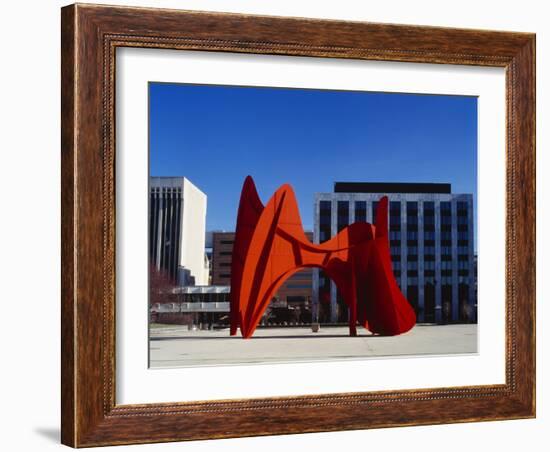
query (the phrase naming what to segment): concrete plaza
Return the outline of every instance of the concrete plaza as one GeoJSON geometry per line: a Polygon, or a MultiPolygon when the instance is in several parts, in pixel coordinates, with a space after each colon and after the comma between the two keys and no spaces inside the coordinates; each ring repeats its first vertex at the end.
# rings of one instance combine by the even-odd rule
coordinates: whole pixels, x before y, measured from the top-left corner
{"type": "Polygon", "coordinates": [[[358,329],[358,337],[348,337],[348,327],[323,327],[315,334],[308,327],[276,328],[258,328],[251,339],[243,340],[241,336],[230,337],[228,329],[211,331],[205,330],[189,331],[186,326],[174,325],[152,325],[150,332],[150,368],[193,366],[268,363],[371,358],[376,357],[433,354],[437,355],[473,353],[477,353],[477,324],[439,325],[425,325],[419,324],[406,334],[391,337],[375,336],[363,329],[358,329]]]}

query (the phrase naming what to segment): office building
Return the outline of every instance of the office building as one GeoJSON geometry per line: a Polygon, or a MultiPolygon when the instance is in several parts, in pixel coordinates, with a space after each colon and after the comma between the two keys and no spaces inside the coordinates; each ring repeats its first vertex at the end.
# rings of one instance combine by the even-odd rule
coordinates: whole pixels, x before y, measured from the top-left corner
{"type": "Polygon", "coordinates": [[[231,271],[232,253],[235,236],[235,232],[226,232],[214,231],[212,234],[212,285],[224,285],[229,286],[231,282],[231,271]]]}
{"type": "Polygon", "coordinates": [[[205,252],[205,233],[207,198],[205,194],[184,177],[151,177],[149,187],[150,196],[149,209],[149,253],[150,261],[157,269],[165,271],[175,283],[181,286],[204,285],[209,285],[209,264],[205,252]]]}
{"type": "MultiPolygon", "coordinates": [[[[406,183],[352,183],[336,182],[332,193],[316,193],[314,204],[314,243],[321,243],[331,238],[346,226],[357,221],[374,222],[377,203],[384,194],[389,197],[389,235],[392,264],[395,277],[402,291],[416,311],[418,322],[433,322],[438,323],[475,321],[477,317],[477,307],[474,270],[474,210],[472,194],[452,194],[450,184],[406,183]]],[[[341,299],[334,283],[316,268],[313,272],[313,312],[321,322],[347,322],[347,308],[341,299]]]]}

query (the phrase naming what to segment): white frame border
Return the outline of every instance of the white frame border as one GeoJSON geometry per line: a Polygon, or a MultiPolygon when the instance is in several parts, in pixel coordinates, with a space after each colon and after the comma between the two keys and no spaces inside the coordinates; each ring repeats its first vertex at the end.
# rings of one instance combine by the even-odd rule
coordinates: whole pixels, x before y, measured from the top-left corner
{"type": "Polygon", "coordinates": [[[344,59],[297,57],[134,48],[116,48],[116,257],[117,290],[116,294],[116,404],[154,403],[263,397],[498,384],[505,382],[505,69],[469,66],[348,60],[344,59]],[[189,83],[285,87],[469,95],[478,96],[478,256],[478,281],[483,274],[483,284],[478,284],[479,353],[474,355],[414,356],[322,362],[160,369],[148,369],[147,266],[148,142],[148,102],[147,87],[149,81],[189,83]]]}

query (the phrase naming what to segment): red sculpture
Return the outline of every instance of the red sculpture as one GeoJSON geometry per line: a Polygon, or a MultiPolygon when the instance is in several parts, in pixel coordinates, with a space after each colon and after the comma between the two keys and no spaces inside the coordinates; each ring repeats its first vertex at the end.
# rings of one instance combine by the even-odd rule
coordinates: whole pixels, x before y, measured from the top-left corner
{"type": "Polygon", "coordinates": [[[357,323],[374,333],[385,335],[397,335],[410,330],[416,323],[415,312],[401,292],[393,276],[388,239],[388,199],[384,196],[378,203],[375,226],[365,222],[357,222],[348,226],[331,239],[319,245],[310,242],[304,233],[295,196],[291,186],[286,184],[278,189],[265,207],[260,200],[253,180],[249,175],[243,185],[238,212],[235,240],[232,259],[231,276],[230,333],[235,336],[239,325],[243,338],[250,338],[254,332],[273,296],[286,279],[299,270],[310,267],[320,267],[335,283],[349,309],[349,325],[350,335],[355,337],[357,323]]]}

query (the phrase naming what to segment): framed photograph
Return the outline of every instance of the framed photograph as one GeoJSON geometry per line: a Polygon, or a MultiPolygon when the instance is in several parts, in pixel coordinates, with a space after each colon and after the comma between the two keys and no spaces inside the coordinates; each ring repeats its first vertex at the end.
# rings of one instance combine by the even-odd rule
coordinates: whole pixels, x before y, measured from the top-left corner
{"type": "Polygon", "coordinates": [[[535,417],[535,38],[534,34],[77,4],[62,10],[62,443],[80,447],[525,418],[535,417]]]}

